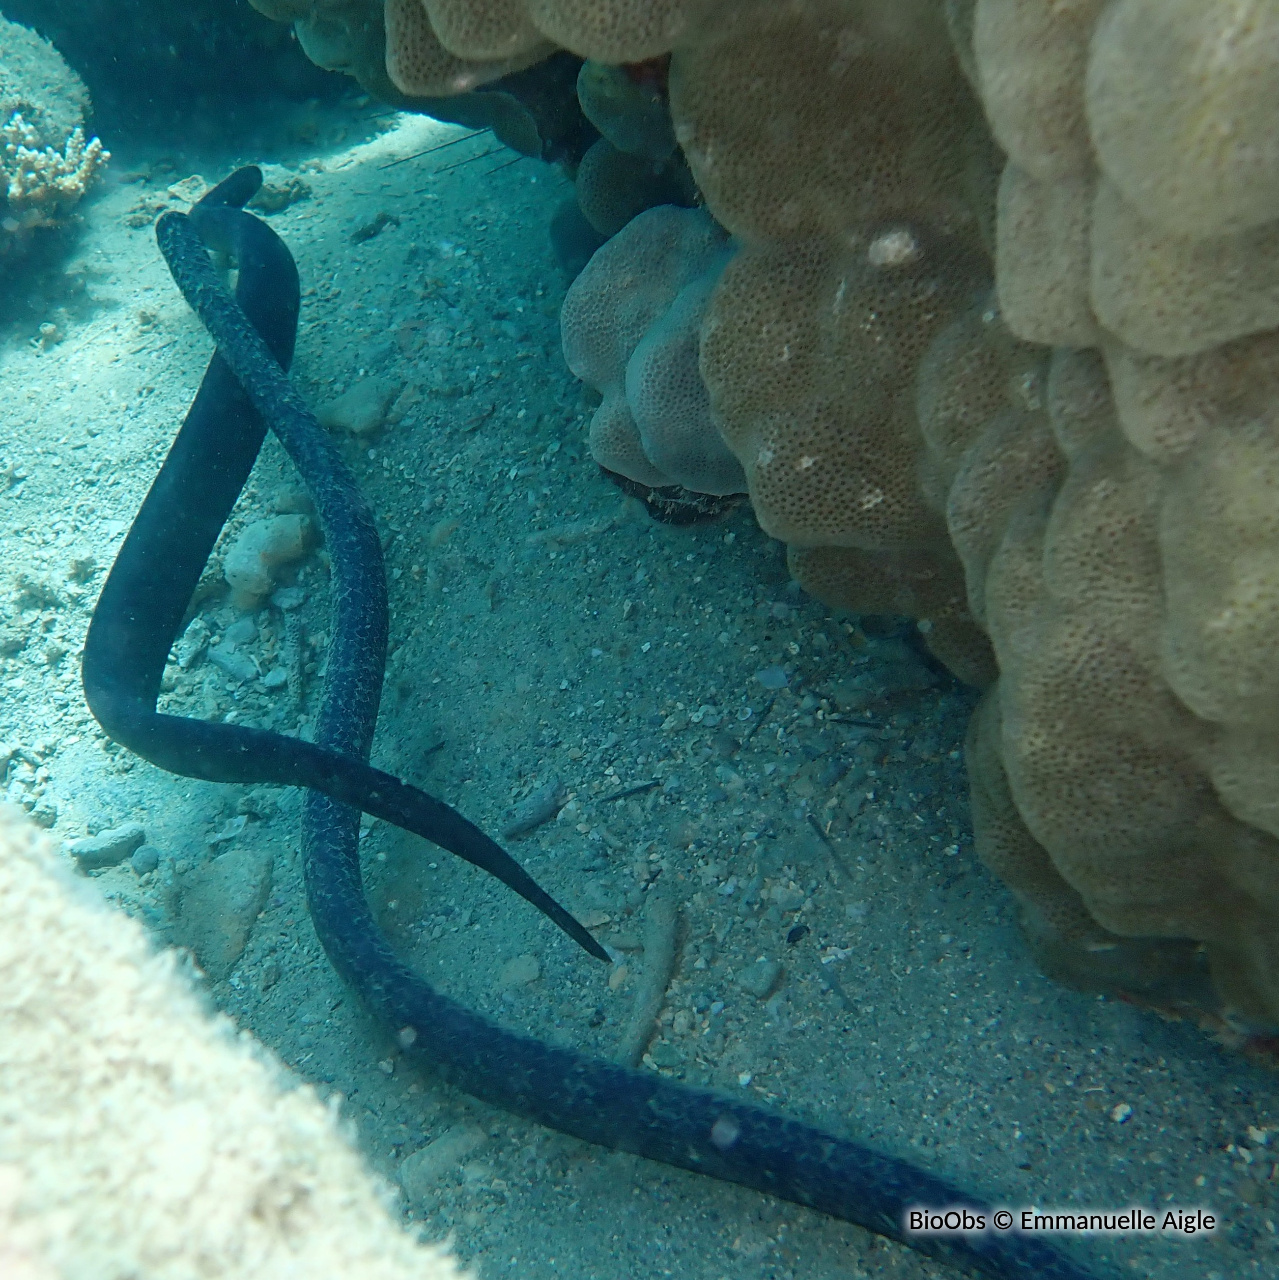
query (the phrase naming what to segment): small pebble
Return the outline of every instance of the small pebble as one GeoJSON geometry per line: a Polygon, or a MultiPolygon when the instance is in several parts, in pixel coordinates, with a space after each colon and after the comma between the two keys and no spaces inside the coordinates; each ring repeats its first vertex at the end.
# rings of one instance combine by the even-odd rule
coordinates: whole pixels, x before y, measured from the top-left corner
{"type": "Polygon", "coordinates": [[[57,805],[47,795],[37,799],[33,807],[28,811],[32,820],[36,825],[46,829],[52,828],[56,824],[58,813],[57,805]]]}
{"type": "Polygon", "coordinates": [[[130,860],[133,871],[140,877],[153,872],[159,864],[159,851],[153,846],[146,844],[141,844],[134,852],[130,860]]]}
{"type": "Polygon", "coordinates": [[[738,975],[738,984],[743,990],[761,1000],[767,998],[773,991],[782,975],[782,965],[774,960],[763,959],[750,966],[738,975]]]}
{"type": "Polygon", "coordinates": [[[297,586],[289,586],[279,588],[271,594],[270,601],[273,606],[285,612],[299,608],[305,602],[306,596],[304,589],[297,586]]]}
{"type": "Polygon", "coordinates": [[[448,1130],[423,1148],[406,1157],[401,1163],[398,1172],[399,1180],[409,1200],[419,1204],[427,1202],[433,1197],[436,1188],[446,1175],[455,1172],[463,1160],[485,1142],[484,1135],[477,1127],[466,1126],[448,1130]]]}
{"type": "Polygon", "coordinates": [[[755,678],[765,689],[780,690],[788,686],[789,678],[785,670],[779,664],[760,669],[755,674],[755,678]]]}
{"type": "Polygon", "coordinates": [[[207,652],[208,661],[221,670],[224,674],[240,683],[253,679],[257,674],[257,668],[250,658],[224,648],[210,648],[207,652]]]}
{"type": "Polygon", "coordinates": [[[515,957],[505,963],[499,974],[499,985],[505,988],[529,984],[539,979],[541,972],[540,964],[535,956],[526,953],[515,957]]]}
{"type": "Polygon", "coordinates": [[[209,629],[203,619],[195,618],[174,646],[174,656],[181,670],[190,670],[206,653],[210,637],[209,629]]]}
{"type": "Polygon", "coordinates": [[[174,941],[191,949],[201,967],[215,982],[227,978],[242,954],[255,921],[266,905],[272,878],[272,857],[269,848],[235,847],[230,851],[201,865],[182,881],[179,894],[179,907],[174,926],[174,941]]]}
{"type": "Polygon", "coordinates": [[[553,778],[517,805],[503,833],[504,838],[509,839],[525,834],[555,817],[563,806],[567,795],[558,778],[553,778]]]}
{"type": "Polygon", "coordinates": [[[646,1056],[653,1066],[672,1070],[682,1064],[682,1055],[675,1047],[665,1042],[657,1042],[646,1056]]]}
{"type": "Polygon", "coordinates": [[[82,871],[94,870],[117,865],[145,843],[145,831],[141,823],[131,822],[117,827],[104,830],[95,835],[83,837],[68,842],[66,848],[77,861],[82,871]]]}
{"type": "Polygon", "coordinates": [[[306,555],[314,544],[315,530],[312,522],[304,515],[290,514],[249,522],[232,541],[223,557],[223,574],[232,589],[234,603],[243,608],[252,608],[272,592],[274,575],[279,568],[306,555]]]}
{"type": "Polygon", "coordinates": [[[258,630],[254,621],[251,617],[244,617],[229,625],[223,634],[223,644],[238,647],[238,646],[251,643],[258,638],[258,630]]]}
{"type": "Polygon", "coordinates": [[[770,897],[782,912],[798,910],[802,905],[805,899],[805,893],[801,888],[779,885],[775,885],[771,891],[770,897]]]}
{"type": "Polygon", "coordinates": [[[317,416],[324,427],[343,429],[355,436],[369,436],[379,430],[385,422],[388,409],[401,388],[389,381],[367,378],[356,383],[342,395],[318,408],[317,416]]]}
{"type": "Polygon", "coordinates": [[[227,820],[219,831],[209,837],[207,843],[211,846],[232,841],[242,833],[247,823],[247,815],[241,814],[227,820]]]}

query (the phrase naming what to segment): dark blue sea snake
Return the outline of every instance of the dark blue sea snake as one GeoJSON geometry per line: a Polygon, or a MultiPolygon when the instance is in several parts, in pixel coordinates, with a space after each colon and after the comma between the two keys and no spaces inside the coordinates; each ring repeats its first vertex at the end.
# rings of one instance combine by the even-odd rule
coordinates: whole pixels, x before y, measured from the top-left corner
{"type": "Polygon", "coordinates": [[[245,167],[208,193],[187,215],[168,212],[157,221],[157,239],[177,285],[218,346],[185,421],[120,550],[95,608],[83,655],[83,685],[91,711],[114,740],[170,772],[210,780],[304,786],[302,841],[307,899],[319,939],[337,971],[403,1046],[464,1092],[580,1139],[739,1184],[851,1222],[967,1271],[1003,1278],[1086,1280],[1095,1275],[1047,1242],[1017,1232],[930,1236],[907,1233],[903,1216],[907,1206],[962,1206],[990,1216],[980,1202],[923,1169],[838,1136],[721,1094],[625,1067],[508,1030],[438,993],[397,958],[378,928],[363,892],[357,844],[361,810],[422,836],[487,870],[536,905],[593,954],[606,958],[602,948],[495,843],[444,803],[367,765],[384,674],[387,604],[381,549],[370,512],[344,463],[287,377],[299,309],[298,276],[289,249],[266,224],[241,209],[263,180],[258,169],[245,167]],[[158,713],[156,707],[163,668],[205,563],[253,465],[268,425],[282,442],[313,495],[332,568],[331,642],[313,744],[278,733],[158,713]],[[239,269],[234,297],[223,285],[208,249],[230,254],[239,269]]]}

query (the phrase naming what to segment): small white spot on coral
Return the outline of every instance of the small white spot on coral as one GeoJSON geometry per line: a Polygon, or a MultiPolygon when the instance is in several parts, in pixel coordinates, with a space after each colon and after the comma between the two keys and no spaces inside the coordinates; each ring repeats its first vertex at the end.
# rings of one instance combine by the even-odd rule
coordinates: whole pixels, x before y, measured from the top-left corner
{"type": "Polygon", "coordinates": [[[871,243],[868,249],[868,260],[871,265],[877,267],[885,267],[906,265],[916,260],[920,255],[920,246],[910,231],[904,228],[897,228],[877,236],[871,243]]]}
{"type": "Polygon", "coordinates": [[[795,465],[797,470],[807,470],[814,466],[819,460],[818,457],[807,455],[802,455],[795,465]]]}
{"type": "Polygon", "coordinates": [[[876,489],[864,495],[860,501],[859,505],[862,510],[871,510],[886,501],[886,495],[882,490],[876,489]]]}
{"type": "Polygon", "coordinates": [[[766,446],[762,446],[758,452],[756,461],[756,465],[760,467],[766,467],[772,462],[775,456],[774,451],[766,446]]]}

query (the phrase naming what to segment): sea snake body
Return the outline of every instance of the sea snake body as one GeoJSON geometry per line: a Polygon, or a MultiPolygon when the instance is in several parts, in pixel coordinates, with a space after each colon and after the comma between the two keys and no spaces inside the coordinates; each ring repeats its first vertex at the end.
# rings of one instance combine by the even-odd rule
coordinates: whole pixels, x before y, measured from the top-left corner
{"type": "Polygon", "coordinates": [[[765,1109],[508,1030],[435,991],[397,958],[378,928],[362,889],[357,827],[362,808],[483,866],[538,906],[597,955],[603,950],[491,840],[444,804],[367,765],[383,675],[386,629],[385,583],[377,534],[353,478],[285,374],[292,352],[298,308],[298,277],[289,251],[269,227],[240,208],[262,182],[258,169],[234,173],[186,215],[167,213],[157,223],[157,239],[177,283],[218,346],[186,421],[119,553],[95,611],[83,655],[84,684],[90,708],[110,734],[135,752],[172,772],[214,780],[304,785],[303,846],[307,899],[318,937],[338,972],[410,1053],[418,1054],[449,1082],[480,1099],[593,1143],[750,1187],[868,1228],[963,1269],[1006,1279],[1089,1280],[1094,1274],[1037,1237],[1017,1234],[909,1235],[902,1216],[909,1205],[964,1207],[989,1214],[979,1201],[913,1165],[765,1109]],[[333,573],[332,637],[314,744],[266,731],[159,714],[155,709],[163,667],[196,583],[264,438],[264,422],[280,437],[314,496],[333,573]],[[205,246],[233,251],[240,271],[234,298],[225,290],[205,246]]]}
{"type": "Polygon", "coordinates": [[[98,600],[85,643],[81,677],[91,712],[113,738],[158,766],[179,774],[222,782],[261,782],[305,786],[423,836],[491,873],[536,906],[597,958],[608,960],[605,950],[498,845],[448,805],[366,764],[380,698],[387,634],[387,607],[381,549],[372,516],[349,469],[281,370],[291,361],[299,303],[298,276],[289,250],[266,224],[239,208],[262,184],[259,169],[243,168],[206,194],[187,217],[166,214],[157,225],[157,236],[186,294],[206,324],[214,313],[252,337],[253,382],[243,364],[233,373],[222,353],[215,355],[174,444],[129,531],[98,600]],[[268,421],[312,491],[335,572],[332,635],[326,683],[314,743],[244,726],[215,723],[156,713],[165,661],[208,557],[257,456],[268,421]],[[235,256],[240,268],[235,300],[227,293],[210,262],[203,242],[235,256]],[[260,385],[271,387],[269,411],[261,404],[260,385]]]}

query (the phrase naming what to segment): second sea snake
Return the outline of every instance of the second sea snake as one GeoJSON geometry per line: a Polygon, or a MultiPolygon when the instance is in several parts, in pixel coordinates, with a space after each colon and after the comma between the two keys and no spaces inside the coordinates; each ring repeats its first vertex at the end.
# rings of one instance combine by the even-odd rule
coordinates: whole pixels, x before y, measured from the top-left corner
{"type": "MultiPolygon", "coordinates": [[[[151,491],[170,501],[138,516],[99,602],[84,652],[85,687],[94,713],[122,743],[171,771],[218,780],[304,784],[303,845],[307,899],[318,937],[336,969],[409,1052],[421,1057],[449,1082],[480,1099],[581,1139],[759,1190],[867,1228],[944,1262],[1002,1279],[1089,1280],[1094,1274],[1040,1239],[1016,1234],[910,1235],[904,1228],[904,1209],[916,1205],[986,1211],[977,1200],[917,1166],[768,1110],[511,1031],[442,995],[400,961],[380,931],[364,895],[357,844],[360,807],[419,833],[512,881],[501,850],[464,819],[428,796],[399,810],[391,800],[414,790],[380,772],[373,796],[350,780],[365,777],[383,671],[386,601],[380,547],[354,483],[285,374],[296,320],[296,277],[288,251],[269,228],[237,209],[262,180],[256,170],[241,170],[219,188],[228,198],[158,220],[157,238],[175,279],[219,347],[192,414],[206,396],[204,424],[230,438],[178,441],[151,491]],[[315,497],[332,563],[334,594],[332,640],[314,746],[278,734],[158,715],[154,708],[164,661],[198,576],[262,441],[259,416],[281,437],[315,497]],[[214,272],[202,236],[217,243],[233,237],[240,259],[237,298],[277,286],[287,258],[293,301],[253,312],[260,334],[214,272]],[[233,410],[220,415],[219,395],[233,410]],[[305,758],[309,777],[294,766],[305,758]]],[[[577,924],[538,889],[543,909],[565,928],[577,924]]]]}

